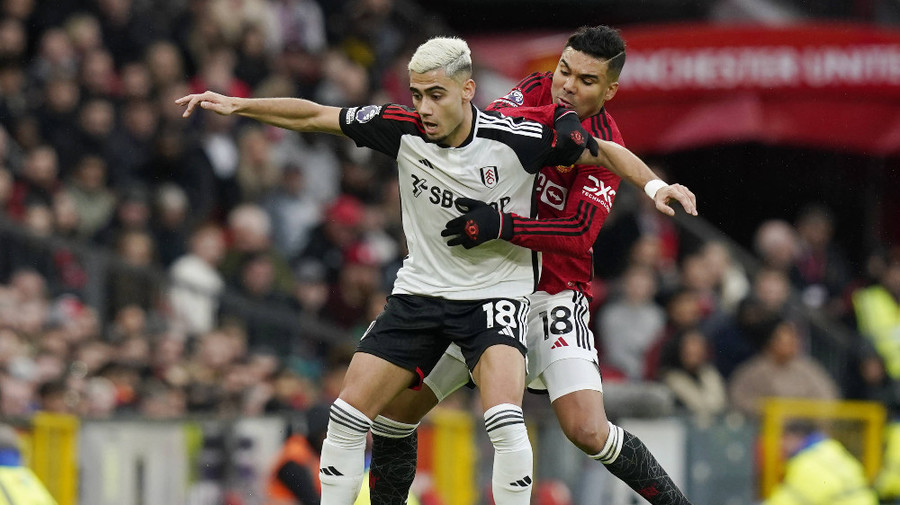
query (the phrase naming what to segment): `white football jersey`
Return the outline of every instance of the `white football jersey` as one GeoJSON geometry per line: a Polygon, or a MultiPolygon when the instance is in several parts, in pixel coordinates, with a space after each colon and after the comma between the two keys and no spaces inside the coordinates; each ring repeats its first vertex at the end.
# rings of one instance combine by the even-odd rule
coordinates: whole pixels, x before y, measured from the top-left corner
{"type": "Polygon", "coordinates": [[[553,130],[536,122],[506,116],[473,108],[473,129],[468,139],[458,147],[443,147],[426,139],[418,113],[406,107],[390,104],[382,106],[373,105],[343,109],[340,120],[342,131],[359,145],[372,148],[396,158],[398,164],[402,219],[409,252],[394,282],[393,293],[439,297],[452,300],[473,300],[502,297],[522,297],[534,291],[539,275],[539,262],[536,253],[503,240],[494,240],[468,250],[460,246],[449,247],[441,233],[447,222],[464,212],[455,205],[459,197],[473,198],[489,203],[502,212],[511,212],[525,216],[534,216],[534,175],[545,165],[570,164],[581,152],[562,152],[553,147],[555,135],[553,130]]]}

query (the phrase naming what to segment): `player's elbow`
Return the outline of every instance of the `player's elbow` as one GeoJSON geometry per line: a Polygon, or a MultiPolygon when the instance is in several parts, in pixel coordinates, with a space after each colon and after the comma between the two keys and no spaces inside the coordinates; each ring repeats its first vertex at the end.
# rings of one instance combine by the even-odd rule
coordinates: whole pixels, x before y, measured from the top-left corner
{"type": "Polygon", "coordinates": [[[574,248],[578,255],[581,256],[591,254],[593,246],[594,241],[591,237],[584,233],[574,248]]]}
{"type": "Polygon", "coordinates": [[[590,255],[592,252],[593,241],[584,235],[570,237],[559,237],[552,252],[558,255],[575,259],[583,259],[586,255],[590,255]]]}
{"type": "Polygon", "coordinates": [[[575,237],[571,237],[566,240],[560,241],[559,253],[573,258],[582,258],[591,251],[592,245],[583,234],[575,237]]]}

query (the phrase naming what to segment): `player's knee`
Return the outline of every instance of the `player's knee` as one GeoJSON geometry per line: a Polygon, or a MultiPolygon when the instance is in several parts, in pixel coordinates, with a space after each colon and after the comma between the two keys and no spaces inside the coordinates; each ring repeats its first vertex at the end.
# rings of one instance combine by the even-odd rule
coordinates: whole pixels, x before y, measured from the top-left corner
{"type": "Polygon", "coordinates": [[[584,452],[590,455],[599,453],[603,448],[609,435],[609,426],[604,418],[603,422],[592,420],[581,422],[572,422],[562,427],[565,434],[570,441],[577,447],[584,452]]]}

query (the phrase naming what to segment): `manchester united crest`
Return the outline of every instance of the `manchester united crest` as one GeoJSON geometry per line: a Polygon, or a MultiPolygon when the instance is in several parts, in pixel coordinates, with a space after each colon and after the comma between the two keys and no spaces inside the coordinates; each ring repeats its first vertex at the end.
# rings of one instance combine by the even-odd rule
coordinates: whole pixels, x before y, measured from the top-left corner
{"type": "Polygon", "coordinates": [[[583,136],[578,130],[571,132],[570,137],[574,144],[578,145],[580,146],[585,145],[585,140],[583,136]]]}
{"type": "Polygon", "coordinates": [[[466,234],[470,240],[474,241],[478,240],[479,230],[478,223],[474,220],[471,219],[466,222],[464,229],[466,234]]]}

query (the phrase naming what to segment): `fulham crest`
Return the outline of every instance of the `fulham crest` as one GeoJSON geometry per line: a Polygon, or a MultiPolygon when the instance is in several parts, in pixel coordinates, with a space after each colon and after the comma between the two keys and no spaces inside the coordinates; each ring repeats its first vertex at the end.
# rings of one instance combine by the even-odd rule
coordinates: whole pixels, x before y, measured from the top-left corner
{"type": "Polygon", "coordinates": [[[497,166],[486,166],[480,168],[481,181],[487,188],[492,189],[496,186],[499,180],[499,175],[497,166]]]}

